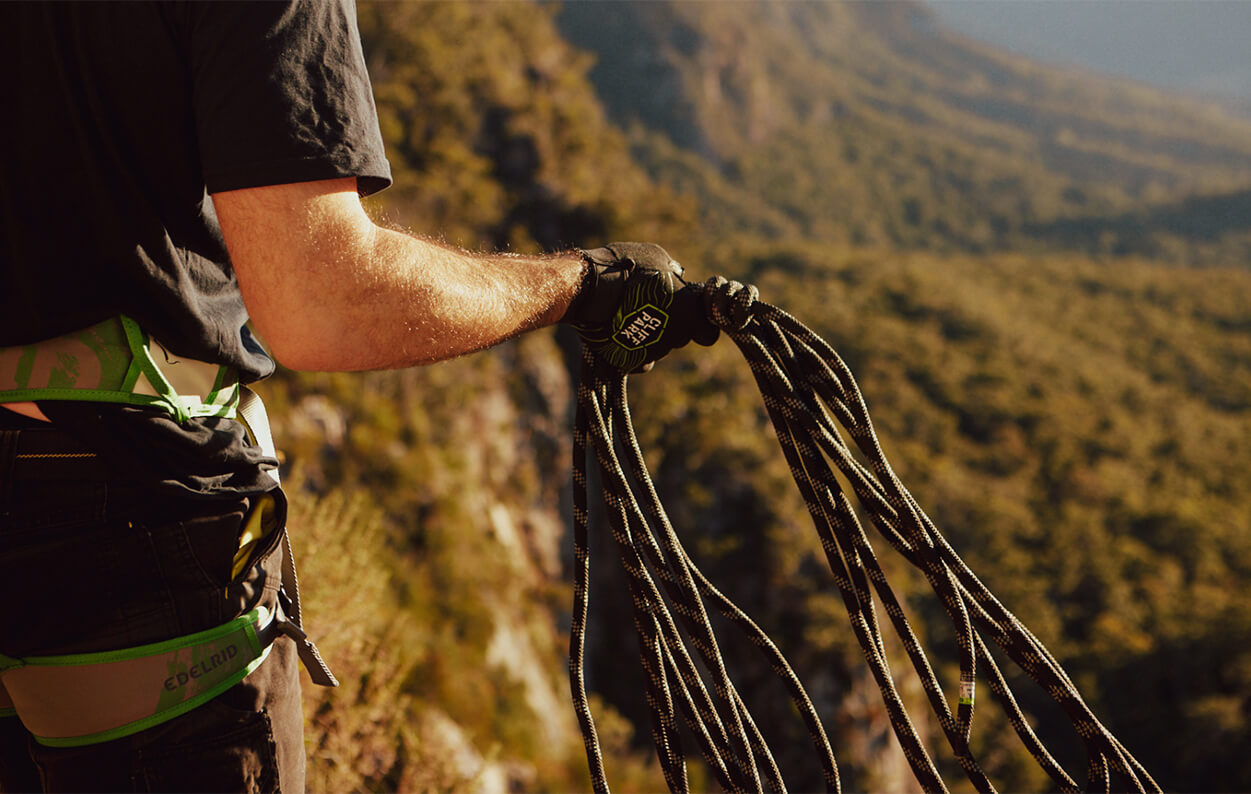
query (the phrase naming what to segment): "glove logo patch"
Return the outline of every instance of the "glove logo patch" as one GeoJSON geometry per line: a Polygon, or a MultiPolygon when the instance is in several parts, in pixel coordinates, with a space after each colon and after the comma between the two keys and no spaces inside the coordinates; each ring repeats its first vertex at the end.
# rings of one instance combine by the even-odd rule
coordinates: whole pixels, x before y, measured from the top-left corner
{"type": "Polygon", "coordinates": [[[646,304],[625,317],[620,330],[613,335],[614,341],[623,348],[633,350],[642,348],[654,343],[662,336],[669,318],[667,313],[651,304],[646,304]]]}

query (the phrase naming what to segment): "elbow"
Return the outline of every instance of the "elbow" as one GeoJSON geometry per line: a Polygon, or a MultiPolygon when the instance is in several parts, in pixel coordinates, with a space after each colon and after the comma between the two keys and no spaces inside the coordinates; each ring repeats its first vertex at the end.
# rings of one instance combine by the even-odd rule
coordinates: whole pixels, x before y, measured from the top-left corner
{"type": "Polygon", "coordinates": [[[284,368],[297,371],[308,372],[327,372],[340,371],[344,368],[337,362],[315,347],[303,345],[283,343],[279,345],[266,340],[271,356],[284,368]]]}
{"type": "Polygon", "coordinates": [[[298,331],[282,324],[264,323],[258,322],[254,319],[252,323],[262,343],[273,358],[285,368],[300,371],[332,371],[336,369],[335,362],[325,355],[324,346],[298,331]]]}
{"type": "Polygon", "coordinates": [[[352,357],[345,349],[346,335],[334,320],[334,314],[325,307],[284,307],[271,305],[260,311],[249,309],[253,328],[272,357],[285,368],[300,371],[343,371],[362,368],[353,365],[352,357]]]}

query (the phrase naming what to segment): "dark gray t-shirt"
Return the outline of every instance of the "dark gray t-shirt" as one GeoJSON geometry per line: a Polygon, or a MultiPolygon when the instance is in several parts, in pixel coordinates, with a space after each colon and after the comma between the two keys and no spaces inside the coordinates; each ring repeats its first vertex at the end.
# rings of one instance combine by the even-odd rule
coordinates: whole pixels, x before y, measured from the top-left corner
{"type": "Polygon", "coordinates": [[[351,1],[296,0],[289,2],[0,3],[0,104],[6,118],[0,133],[0,346],[24,344],[83,328],[120,313],[132,317],[176,355],[237,366],[245,383],[267,375],[274,366],[244,332],[246,315],[208,194],[237,188],[355,176],[363,193],[375,192],[391,183],[351,1]]]}

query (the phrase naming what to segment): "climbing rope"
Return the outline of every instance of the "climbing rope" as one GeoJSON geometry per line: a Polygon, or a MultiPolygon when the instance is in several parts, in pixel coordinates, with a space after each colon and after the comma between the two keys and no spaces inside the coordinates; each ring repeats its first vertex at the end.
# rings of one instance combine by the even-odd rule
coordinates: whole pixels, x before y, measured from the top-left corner
{"type": "MultiPolygon", "coordinates": [[[[756,380],[786,460],[814,524],[853,629],[882,697],[894,732],[919,784],[927,791],[947,790],[896,689],[874,600],[875,594],[904,648],[958,765],[978,791],[995,791],[969,746],[977,678],[984,680],[1026,748],[1062,791],[1081,790],[1034,734],[987,645],[987,638],[1059,705],[1087,750],[1086,791],[1160,791],[1145,769],[1096,718],[1062,668],[1040,641],[996,599],[960,558],[896,476],[883,453],[852,373],[828,344],[786,312],[758,300],[755,288],[717,278],[687,288],[703,290],[708,316],[742,351],[756,380]],[[960,675],[954,710],[881,567],[855,509],[834,472],[847,481],[869,521],[897,553],[922,572],[954,627],[960,675]]],[[[683,548],[654,489],[636,439],[627,404],[626,377],[584,349],[577,398],[573,463],[575,568],[570,651],[571,688],[595,791],[610,791],[584,679],[585,633],[589,600],[588,459],[593,449],[609,527],[627,576],[646,683],[645,696],[660,767],[671,792],[689,791],[679,714],[717,783],[727,792],[786,791],[772,753],[725,668],[705,605],[711,605],[758,648],[786,689],[807,728],[829,791],[840,791],[839,769],[819,716],[793,669],[765,633],[701,574],[683,548]]]]}

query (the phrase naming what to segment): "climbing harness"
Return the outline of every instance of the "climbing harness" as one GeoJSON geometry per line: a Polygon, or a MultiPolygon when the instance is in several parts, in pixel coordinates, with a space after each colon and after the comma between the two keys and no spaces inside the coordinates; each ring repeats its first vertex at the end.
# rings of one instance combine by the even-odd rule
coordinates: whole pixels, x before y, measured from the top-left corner
{"type": "MultiPolygon", "coordinates": [[[[974,576],[898,479],[882,452],[852,373],[828,344],[785,311],[758,300],[755,289],[719,278],[687,288],[703,290],[709,319],[733,340],[747,360],[797,486],[805,502],[865,658],[879,688],[894,732],[918,782],[927,792],[948,790],[906,711],[891,672],[874,594],[904,647],[956,761],[977,791],[995,791],[969,746],[978,676],[995,696],[1022,743],[1062,791],[1080,789],[1034,734],[986,643],[987,638],[1061,707],[1087,751],[1086,790],[1161,791],[1146,770],[1095,717],[1061,666],[1037,638],[974,576]],[[846,480],[872,524],[898,553],[923,573],[954,626],[960,674],[953,708],[883,571],[861,523],[835,472],[846,480]]],[[[674,793],[689,790],[679,724],[679,712],[716,782],[728,792],[785,791],[785,784],[768,745],[725,668],[704,604],[710,603],[757,646],[784,685],[807,728],[829,791],[841,791],[837,764],[817,711],[787,661],[765,633],[701,574],[681,544],[653,487],[633,430],[626,397],[626,376],[583,348],[574,435],[574,595],[570,648],[571,688],[595,791],[608,792],[609,786],[584,680],[583,661],[589,598],[588,456],[594,448],[608,523],[628,579],[656,751],[667,784],[674,793]]]]}
{"type": "Polygon", "coordinates": [[[193,417],[214,416],[234,418],[240,394],[238,374],[230,367],[172,356],[131,318],[120,315],[81,330],[33,344],[0,348],[0,404],[41,400],[67,400],[121,403],[162,409],[181,422],[193,417]]]}
{"type": "MultiPolygon", "coordinates": [[[[233,575],[267,557],[282,542],[281,585],[272,609],[260,604],[248,613],[211,629],[142,646],[103,652],[15,658],[0,653],[0,717],[18,716],[39,743],[50,746],[77,746],[109,741],[158,725],[200,706],[241,681],[267,658],[274,640],[283,634],[291,638],[314,684],[334,687],[338,683],[302,629],[297,576],[289,537],[283,525],[273,526],[277,489],[259,497],[244,526],[253,539],[240,550],[233,575]]],[[[243,424],[253,442],[270,458],[275,452],[263,403],[228,367],[175,358],[124,315],[49,341],[18,347],[0,348],[0,403],[33,400],[77,400],[133,404],[163,410],[179,421],[204,416],[232,417],[243,424]],[[160,360],[152,353],[153,345],[161,351],[160,360]]],[[[76,469],[76,476],[104,476],[92,453],[19,453],[17,458],[53,458],[88,467],[76,469]]],[[[268,472],[277,485],[277,470],[268,472]]]]}

